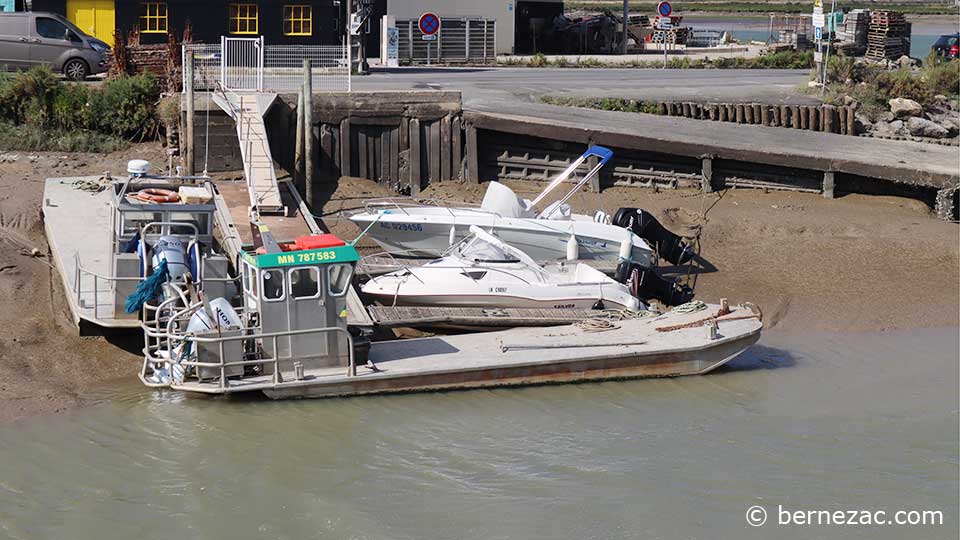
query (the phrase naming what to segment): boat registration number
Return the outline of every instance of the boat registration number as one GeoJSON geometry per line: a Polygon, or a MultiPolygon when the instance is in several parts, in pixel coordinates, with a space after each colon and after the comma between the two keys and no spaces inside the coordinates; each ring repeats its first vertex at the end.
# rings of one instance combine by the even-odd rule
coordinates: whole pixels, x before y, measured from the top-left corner
{"type": "Polygon", "coordinates": [[[422,232],[423,228],[422,224],[393,223],[380,223],[381,228],[391,229],[396,230],[403,231],[418,232],[422,232]]]}

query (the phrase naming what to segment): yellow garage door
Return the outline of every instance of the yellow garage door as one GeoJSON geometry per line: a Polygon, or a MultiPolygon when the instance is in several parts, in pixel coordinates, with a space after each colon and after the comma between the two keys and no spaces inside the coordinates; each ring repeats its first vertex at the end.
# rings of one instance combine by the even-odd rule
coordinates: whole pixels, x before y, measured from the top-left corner
{"type": "Polygon", "coordinates": [[[114,0],[67,0],[67,18],[87,34],[96,37],[113,46],[114,42],[115,18],[114,0]]]}

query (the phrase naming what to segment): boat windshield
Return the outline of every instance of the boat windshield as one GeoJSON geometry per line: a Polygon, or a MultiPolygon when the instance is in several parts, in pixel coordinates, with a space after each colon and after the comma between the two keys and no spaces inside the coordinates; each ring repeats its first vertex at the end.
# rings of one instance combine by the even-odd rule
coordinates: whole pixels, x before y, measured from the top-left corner
{"type": "Polygon", "coordinates": [[[472,226],[470,230],[472,234],[462,242],[457,250],[458,255],[462,258],[473,262],[486,263],[519,263],[541,271],[541,266],[523,252],[507,244],[476,226],[472,226]]]}

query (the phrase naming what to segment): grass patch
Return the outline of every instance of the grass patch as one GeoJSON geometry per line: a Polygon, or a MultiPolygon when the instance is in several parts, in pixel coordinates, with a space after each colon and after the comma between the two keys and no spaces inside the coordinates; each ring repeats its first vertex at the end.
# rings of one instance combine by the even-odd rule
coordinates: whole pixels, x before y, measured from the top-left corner
{"type": "MultiPolygon", "coordinates": [[[[671,69],[811,69],[814,65],[813,52],[782,51],[753,58],[692,58],[684,56],[669,58],[666,66],[671,69]]],[[[599,58],[585,57],[570,60],[566,55],[551,59],[539,53],[527,59],[509,57],[501,60],[497,63],[502,66],[526,67],[583,68],[610,67],[615,68],[659,68],[663,66],[663,60],[635,61],[613,64],[605,64],[599,58]]]]}
{"type": "Polygon", "coordinates": [[[109,153],[127,148],[131,144],[126,140],[115,136],[84,130],[70,131],[14,125],[8,122],[0,122],[0,151],[40,151],[109,153]]]}
{"type": "Polygon", "coordinates": [[[547,104],[572,107],[576,107],[619,112],[658,114],[659,112],[658,104],[654,102],[647,102],[639,100],[618,98],[596,98],[549,96],[540,96],[540,101],[547,104]]]}

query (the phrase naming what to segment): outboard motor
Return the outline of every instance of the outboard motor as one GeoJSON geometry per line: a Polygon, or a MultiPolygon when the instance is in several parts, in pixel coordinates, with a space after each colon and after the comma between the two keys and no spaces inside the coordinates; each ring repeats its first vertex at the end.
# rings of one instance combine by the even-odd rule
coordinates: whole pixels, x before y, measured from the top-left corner
{"type": "Polygon", "coordinates": [[[625,261],[619,264],[614,275],[614,280],[629,285],[632,294],[638,298],[643,299],[655,298],[668,306],[674,306],[682,304],[692,299],[692,293],[689,288],[679,285],[676,280],[662,278],[652,270],[625,261]]]}
{"type": "Polygon", "coordinates": [[[630,230],[640,237],[655,245],[660,256],[676,266],[689,262],[694,256],[694,249],[679,236],[666,229],[653,215],[643,209],[631,208],[620,208],[616,213],[613,220],[613,224],[630,230]]]}
{"type": "Polygon", "coordinates": [[[153,270],[157,267],[163,259],[167,261],[167,268],[171,281],[182,281],[184,275],[190,271],[190,267],[184,242],[178,238],[173,236],[161,236],[152,250],[153,253],[151,261],[153,270]]]}

